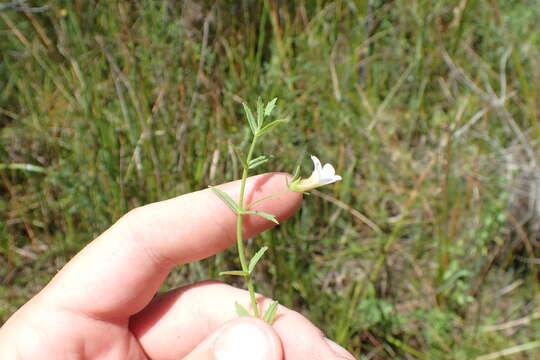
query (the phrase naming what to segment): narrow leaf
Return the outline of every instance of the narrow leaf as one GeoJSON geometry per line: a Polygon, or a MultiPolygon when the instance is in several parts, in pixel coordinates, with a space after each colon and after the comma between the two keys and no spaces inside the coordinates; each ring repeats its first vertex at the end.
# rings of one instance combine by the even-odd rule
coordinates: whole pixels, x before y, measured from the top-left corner
{"type": "Polygon", "coordinates": [[[259,136],[260,136],[269,131],[280,124],[288,122],[288,119],[278,119],[280,120],[276,120],[266,125],[258,131],[256,135],[259,136]]]}
{"type": "Polygon", "coordinates": [[[239,303],[237,302],[235,302],[235,306],[237,315],[241,317],[244,316],[251,316],[251,315],[248,310],[239,303]]]}
{"type": "Polygon", "coordinates": [[[250,164],[252,165],[249,165],[248,169],[252,170],[265,163],[269,160],[267,159],[261,159],[263,160],[250,164]]]}
{"type": "Polygon", "coordinates": [[[265,155],[261,155],[263,156],[260,156],[256,158],[250,160],[248,164],[248,165],[266,158],[268,157],[265,155]]]}
{"type": "Polygon", "coordinates": [[[241,270],[234,270],[232,271],[224,271],[219,273],[219,276],[231,275],[232,276],[246,276],[249,274],[241,270]]]}
{"type": "Polygon", "coordinates": [[[253,169],[263,164],[268,161],[271,157],[267,156],[260,156],[256,158],[249,161],[248,166],[249,169],[253,169]]]}
{"type": "Polygon", "coordinates": [[[263,106],[262,100],[261,97],[258,97],[257,104],[257,120],[258,128],[260,128],[262,126],[264,117],[263,106]]]}
{"type": "Polygon", "coordinates": [[[271,325],[273,322],[277,314],[278,306],[279,305],[278,301],[274,301],[270,306],[265,313],[263,317],[263,320],[267,322],[267,323],[271,325]]]}
{"type": "Polygon", "coordinates": [[[277,224],[279,224],[279,222],[274,215],[268,213],[257,211],[244,211],[243,214],[247,214],[256,215],[260,216],[277,224]]]}
{"type": "Polygon", "coordinates": [[[266,246],[264,246],[256,253],[250,261],[248,267],[248,271],[250,275],[253,271],[256,265],[261,258],[268,249],[268,247],[266,246]]]}
{"type": "Polygon", "coordinates": [[[238,206],[234,201],[228,194],[216,187],[214,187],[210,186],[211,189],[236,213],[238,214],[240,212],[240,208],[238,206]]]}
{"type": "Polygon", "coordinates": [[[258,129],[257,124],[254,117],[252,112],[246,102],[242,103],[251,129],[254,135],[256,134],[258,129]]]}
{"type": "Polygon", "coordinates": [[[248,166],[245,161],[245,160],[240,153],[238,149],[234,146],[232,146],[235,153],[238,159],[241,163],[244,168],[248,167],[248,166]]]}
{"type": "Polygon", "coordinates": [[[269,116],[273,110],[275,106],[278,99],[277,97],[273,99],[266,105],[264,112],[264,115],[267,116],[269,116]]]}

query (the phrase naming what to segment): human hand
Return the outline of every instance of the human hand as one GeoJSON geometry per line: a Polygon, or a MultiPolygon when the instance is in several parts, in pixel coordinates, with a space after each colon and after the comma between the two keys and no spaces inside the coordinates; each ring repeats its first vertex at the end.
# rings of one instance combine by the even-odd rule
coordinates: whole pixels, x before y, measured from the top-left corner
{"type": "MultiPolygon", "coordinates": [[[[259,360],[354,359],[349,353],[328,339],[302,315],[281,306],[272,327],[258,318],[238,317],[234,310],[235,300],[248,307],[249,297],[247,292],[218,282],[202,282],[154,296],[170,271],[176,266],[206,258],[233,244],[235,240],[235,215],[213,192],[207,189],[132,210],[76,255],[51,281],[46,287],[13,315],[0,330],[0,360],[22,359],[144,359],[229,360],[255,359],[259,360]]],[[[248,180],[247,200],[261,198],[285,188],[284,174],[271,173],[253,177],[248,180]]],[[[291,216],[300,205],[301,195],[293,192],[259,203],[255,208],[275,215],[281,221],[291,216]]],[[[246,239],[270,227],[274,224],[258,216],[246,216],[244,231],[246,239]]],[[[234,198],[238,197],[239,181],[219,186],[234,198]]],[[[272,301],[261,297],[261,307],[267,307],[272,301]]]]}

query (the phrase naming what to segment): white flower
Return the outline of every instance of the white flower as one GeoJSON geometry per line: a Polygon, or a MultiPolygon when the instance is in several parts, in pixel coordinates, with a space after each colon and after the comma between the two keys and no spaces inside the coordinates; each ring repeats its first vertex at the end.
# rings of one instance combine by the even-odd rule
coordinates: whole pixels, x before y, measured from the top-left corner
{"type": "Polygon", "coordinates": [[[311,158],[314,164],[314,168],[313,172],[310,177],[306,179],[302,179],[294,182],[290,185],[291,190],[298,192],[303,192],[311,190],[318,187],[336,182],[342,180],[341,176],[335,174],[335,170],[333,166],[328,163],[322,166],[318,158],[312,155],[311,158]]]}

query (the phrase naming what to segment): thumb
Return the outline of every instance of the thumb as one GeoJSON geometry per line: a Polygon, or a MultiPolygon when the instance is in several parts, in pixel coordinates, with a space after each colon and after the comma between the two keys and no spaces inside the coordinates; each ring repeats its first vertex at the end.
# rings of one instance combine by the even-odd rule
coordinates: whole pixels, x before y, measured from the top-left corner
{"type": "Polygon", "coordinates": [[[226,323],[214,333],[207,338],[201,343],[188,355],[182,360],[282,360],[282,348],[280,340],[277,334],[272,327],[260,319],[249,317],[241,317],[226,323]]]}

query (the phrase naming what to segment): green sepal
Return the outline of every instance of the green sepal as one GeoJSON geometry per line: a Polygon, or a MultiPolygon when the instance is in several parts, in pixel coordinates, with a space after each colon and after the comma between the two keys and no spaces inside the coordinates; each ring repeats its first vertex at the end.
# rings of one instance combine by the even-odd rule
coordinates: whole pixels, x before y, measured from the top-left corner
{"type": "Polygon", "coordinates": [[[286,181],[287,188],[291,191],[295,191],[295,186],[302,180],[300,179],[302,178],[294,176],[291,182],[289,182],[287,178],[286,181]]]}
{"type": "Polygon", "coordinates": [[[234,270],[232,271],[224,271],[219,273],[219,276],[224,276],[228,275],[237,276],[247,276],[248,274],[247,272],[240,270],[234,270]]]}
{"type": "Polygon", "coordinates": [[[264,254],[268,249],[268,247],[266,246],[264,246],[253,256],[249,263],[248,268],[248,273],[251,274],[259,260],[261,259],[264,254]]]}
{"type": "Polygon", "coordinates": [[[250,169],[254,169],[259,166],[267,162],[271,157],[269,156],[263,155],[249,161],[248,166],[246,166],[250,169]]]}
{"type": "Polygon", "coordinates": [[[244,316],[251,316],[251,315],[248,310],[239,303],[236,300],[235,305],[235,307],[237,315],[241,317],[244,316]]]}
{"type": "Polygon", "coordinates": [[[260,216],[277,224],[279,224],[279,222],[274,215],[267,213],[258,211],[254,211],[248,210],[250,211],[244,211],[241,213],[245,214],[256,215],[260,216]]]}
{"type": "Polygon", "coordinates": [[[240,208],[228,194],[216,187],[210,186],[210,187],[216,194],[222,200],[237,214],[240,213],[240,208]]]}
{"type": "Polygon", "coordinates": [[[245,112],[251,129],[253,134],[257,134],[258,128],[256,121],[252,112],[246,102],[242,103],[245,112]]]}
{"type": "Polygon", "coordinates": [[[301,166],[301,162],[298,162],[298,163],[294,170],[293,175],[293,181],[299,178],[300,178],[300,172],[301,166]]]}
{"type": "Polygon", "coordinates": [[[278,99],[277,97],[273,99],[268,103],[267,104],[265,108],[264,113],[265,116],[269,116],[273,110],[275,106],[278,99]]]}
{"type": "Polygon", "coordinates": [[[263,127],[257,132],[256,136],[260,136],[264,134],[280,124],[288,122],[288,119],[278,119],[280,120],[276,120],[268,124],[263,127]]]}
{"type": "Polygon", "coordinates": [[[296,182],[297,182],[301,180],[300,171],[302,163],[303,158],[304,158],[306,152],[306,148],[305,146],[301,149],[300,154],[301,154],[298,158],[293,174],[293,178],[290,183],[287,180],[287,186],[289,187],[296,182]]]}
{"type": "Polygon", "coordinates": [[[258,128],[262,128],[261,127],[263,123],[264,117],[263,105],[261,97],[258,97],[257,102],[257,122],[258,128]]]}
{"type": "Polygon", "coordinates": [[[273,322],[277,314],[278,306],[279,305],[278,301],[274,301],[267,310],[264,315],[263,318],[264,321],[271,325],[273,322]]]}

